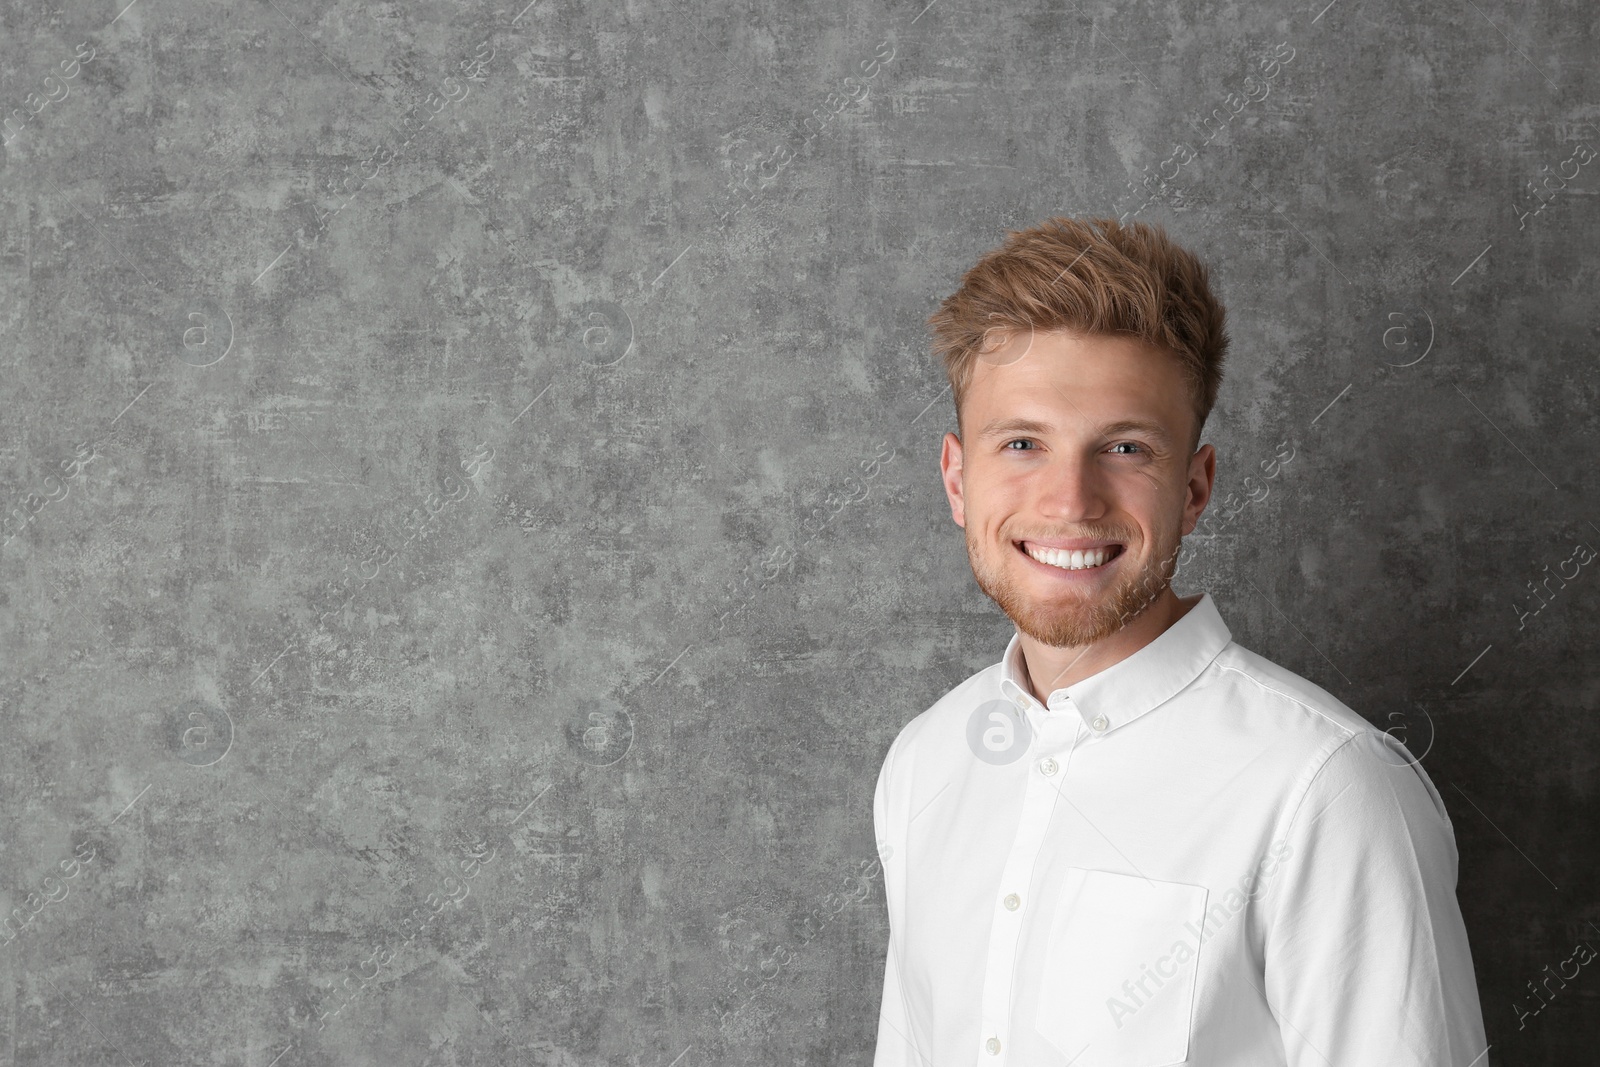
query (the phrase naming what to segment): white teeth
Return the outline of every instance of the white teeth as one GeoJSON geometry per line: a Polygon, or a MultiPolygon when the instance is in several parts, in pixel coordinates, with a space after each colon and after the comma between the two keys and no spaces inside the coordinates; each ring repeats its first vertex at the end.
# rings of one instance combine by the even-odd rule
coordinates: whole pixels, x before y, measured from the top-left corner
{"type": "Polygon", "coordinates": [[[1030,545],[1025,549],[1031,557],[1041,562],[1064,569],[1075,570],[1096,567],[1105,563],[1113,555],[1113,548],[1071,551],[1050,549],[1030,545]]]}

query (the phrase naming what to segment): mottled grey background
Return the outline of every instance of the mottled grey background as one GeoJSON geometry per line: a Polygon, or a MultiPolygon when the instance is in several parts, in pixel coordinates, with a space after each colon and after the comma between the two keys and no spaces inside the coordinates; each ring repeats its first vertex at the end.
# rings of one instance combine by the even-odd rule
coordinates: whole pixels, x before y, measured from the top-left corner
{"type": "Polygon", "coordinates": [[[871,829],[871,790],[885,749],[902,724],[1001,653],[1012,626],[977,590],[937,479],[937,444],[954,416],[923,320],[979,253],[1050,214],[1123,215],[1158,222],[1213,262],[1235,345],[1207,438],[1220,448],[1217,508],[1238,513],[1196,544],[1178,591],[1210,590],[1239,641],[1323,685],[1418,752],[1451,808],[1461,852],[1461,891],[1495,1065],[1590,1064],[1600,1033],[1600,963],[1584,968],[1536,1013],[1531,987],[1600,933],[1596,631],[1596,466],[1596,7],[1570,3],[942,3],[654,4],[52,0],[5,4],[0,22],[0,322],[4,331],[0,652],[0,1054],[7,1065],[869,1065],[887,934],[871,829]]]}

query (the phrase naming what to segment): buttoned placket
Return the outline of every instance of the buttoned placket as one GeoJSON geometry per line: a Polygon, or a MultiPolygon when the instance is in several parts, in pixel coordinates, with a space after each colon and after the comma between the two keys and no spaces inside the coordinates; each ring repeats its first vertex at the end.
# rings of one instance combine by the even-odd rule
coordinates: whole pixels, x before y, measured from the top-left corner
{"type": "Polygon", "coordinates": [[[1051,694],[1049,711],[1030,697],[1012,697],[1027,717],[1034,739],[1025,758],[1028,763],[1021,813],[997,890],[989,939],[982,996],[983,1031],[980,1037],[980,1062],[998,1065],[1006,1061],[1010,1036],[1012,984],[1019,934],[1031,902],[1028,898],[1033,869],[1046,836],[1074,745],[1081,734],[1081,720],[1062,690],[1051,694]]]}

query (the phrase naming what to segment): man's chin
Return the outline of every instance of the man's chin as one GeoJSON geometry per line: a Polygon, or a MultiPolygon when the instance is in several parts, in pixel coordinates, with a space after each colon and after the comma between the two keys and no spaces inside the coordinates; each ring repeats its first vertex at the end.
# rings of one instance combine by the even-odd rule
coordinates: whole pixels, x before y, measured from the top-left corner
{"type": "Polygon", "coordinates": [[[1080,648],[1097,643],[1118,632],[1127,623],[1115,614],[1094,610],[1085,611],[1041,609],[1007,613],[1021,632],[1045,645],[1060,648],[1080,648]]]}
{"type": "MultiPolygon", "coordinates": [[[[1022,633],[1046,645],[1063,648],[1080,648],[1108,638],[1139,618],[1155,604],[1160,596],[1137,596],[1121,582],[1100,592],[1081,592],[1054,590],[1048,595],[1032,592],[1019,592],[1004,602],[990,594],[1022,633]]],[[[1019,582],[1011,587],[1013,591],[1027,589],[1026,584],[1019,582]]]]}

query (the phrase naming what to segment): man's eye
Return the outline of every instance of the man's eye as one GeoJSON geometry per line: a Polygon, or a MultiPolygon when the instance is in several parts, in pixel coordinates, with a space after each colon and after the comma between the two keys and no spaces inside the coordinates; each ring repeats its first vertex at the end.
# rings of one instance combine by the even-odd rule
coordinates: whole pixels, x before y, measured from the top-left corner
{"type": "Polygon", "coordinates": [[[1143,448],[1136,443],[1124,441],[1112,446],[1114,448],[1128,447],[1133,448],[1143,448]]]}
{"type": "Polygon", "coordinates": [[[1009,450],[1021,451],[1026,449],[1015,449],[1011,448],[1012,445],[1023,444],[1031,445],[1033,443],[1027,439],[1014,439],[1007,442],[1005,447],[1009,450]]]}

